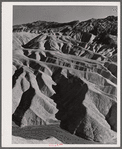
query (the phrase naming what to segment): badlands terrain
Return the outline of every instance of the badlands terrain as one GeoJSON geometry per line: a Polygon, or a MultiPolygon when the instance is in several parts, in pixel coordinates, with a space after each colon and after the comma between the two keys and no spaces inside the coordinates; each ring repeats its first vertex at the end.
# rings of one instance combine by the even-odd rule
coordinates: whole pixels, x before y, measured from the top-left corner
{"type": "Polygon", "coordinates": [[[113,16],[109,16],[105,18],[96,19],[92,18],[92,19],[80,22],[78,20],[66,23],[39,21],[26,24],[17,25],[13,26],[13,88],[12,111],[12,143],[37,144],[116,144],[117,140],[117,17],[113,16]]]}

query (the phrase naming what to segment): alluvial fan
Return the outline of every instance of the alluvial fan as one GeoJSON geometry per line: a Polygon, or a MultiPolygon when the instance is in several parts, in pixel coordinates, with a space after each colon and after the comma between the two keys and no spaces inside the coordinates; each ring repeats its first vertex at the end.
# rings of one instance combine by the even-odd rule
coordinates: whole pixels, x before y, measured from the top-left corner
{"type": "MultiPolygon", "coordinates": [[[[67,23],[43,22],[44,21],[33,22],[32,24],[13,26],[13,79],[12,121],[22,129],[26,126],[31,127],[29,126],[35,127],[40,126],[59,125],[60,128],[67,131],[71,135],[98,143],[116,143],[117,135],[117,17],[111,16],[104,19],[93,19],[83,22],[75,21],[67,23]]],[[[59,139],[60,137],[55,135],[54,137],[59,139]]]]}

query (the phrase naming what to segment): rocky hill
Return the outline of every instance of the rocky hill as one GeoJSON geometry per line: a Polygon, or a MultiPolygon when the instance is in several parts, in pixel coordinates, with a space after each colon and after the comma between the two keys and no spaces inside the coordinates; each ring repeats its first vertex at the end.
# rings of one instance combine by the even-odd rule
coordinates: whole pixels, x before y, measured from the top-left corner
{"type": "MultiPolygon", "coordinates": [[[[91,19],[83,22],[75,21],[67,23],[62,23],[41,21],[25,24],[13,26],[13,93],[12,120],[15,125],[20,126],[13,130],[13,135],[20,137],[19,132],[23,132],[25,128],[37,129],[39,131],[35,136],[41,133],[46,126],[48,126],[48,137],[54,137],[63,143],[77,143],[75,137],[82,139],[80,144],[84,144],[83,138],[87,143],[109,143],[113,144],[116,143],[117,137],[117,17],[109,16],[107,18],[99,19],[91,19]],[[51,136],[52,132],[49,126],[58,126],[61,132],[64,131],[68,132],[64,136],[64,140],[60,139],[59,134],[51,136]],[[65,137],[67,134],[72,141],[65,141],[65,137]]],[[[16,137],[14,137],[12,142],[16,142],[16,137]]],[[[25,141],[20,139],[20,142],[25,141]]]]}

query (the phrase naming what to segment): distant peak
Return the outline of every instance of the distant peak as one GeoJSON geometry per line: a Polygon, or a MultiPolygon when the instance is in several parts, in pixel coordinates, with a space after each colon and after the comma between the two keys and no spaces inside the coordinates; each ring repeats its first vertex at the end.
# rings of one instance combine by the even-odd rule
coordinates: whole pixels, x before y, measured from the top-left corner
{"type": "Polygon", "coordinates": [[[106,17],[107,20],[112,21],[117,21],[117,16],[112,16],[114,15],[106,17]]]}

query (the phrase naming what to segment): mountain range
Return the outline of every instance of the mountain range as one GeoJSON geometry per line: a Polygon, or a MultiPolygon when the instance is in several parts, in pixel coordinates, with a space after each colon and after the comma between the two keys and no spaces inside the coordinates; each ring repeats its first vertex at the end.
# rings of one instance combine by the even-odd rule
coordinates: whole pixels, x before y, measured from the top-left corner
{"type": "Polygon", "coordinates": [[[49,144],[52,139],[52,144],[58,143],[69,144],[115,144],[117,141],[117,35],[117,23],[118,25],[117,17],[113,16],[108,16],[107,18],[95,19],[94,18],[81,22],[77,20],[75,21],[64,23],[40,21],[13,26],[13,74],[12,78],[13,88],[12,111],[12,121],[13,129],[12,127],[13,143],[27,143],[29,138],[31,139],[29,143],[44,143],[49,144]]]}

